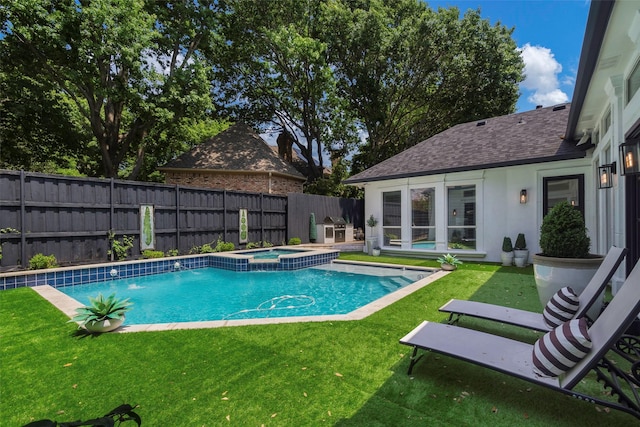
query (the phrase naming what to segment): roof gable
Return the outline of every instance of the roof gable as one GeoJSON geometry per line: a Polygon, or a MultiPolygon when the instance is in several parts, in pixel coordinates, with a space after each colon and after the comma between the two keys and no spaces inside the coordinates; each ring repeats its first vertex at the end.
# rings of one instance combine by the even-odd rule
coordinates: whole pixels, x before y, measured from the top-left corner
{"type": "Polygon", "coordinates": [[[406,177],[466,171],[579,158],[585,157],[585,152],[573,143],[565,141],[564,136],[571,104],[561,104],[556,106],[465,123],[454,126],[346,180],[345,183],[356,183],[406,177]]]}
{"type": "Polygon", "coordinates": [[[164,170],[198,170],[234,172],[269,172],[282,174],[303,180],[305,179],[294,167],[283,160],[272,149],[251,127],[243,123],[236,123],[223,132],[196,146],[191,150],[182,154],[159,169],[164,170]]]}

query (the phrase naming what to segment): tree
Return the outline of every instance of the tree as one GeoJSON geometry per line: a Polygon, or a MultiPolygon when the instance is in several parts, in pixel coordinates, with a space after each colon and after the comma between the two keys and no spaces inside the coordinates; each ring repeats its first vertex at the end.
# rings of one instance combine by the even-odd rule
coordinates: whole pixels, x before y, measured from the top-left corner
{"type": "Polygon", "coordinates": [[[369,167],[457,123],[513,112],[518,96],[518,82],[522,80],[523,65],[511,35],[512,31],[499,24],[492,26],[480,17],[480,11],[468,11],[460,20],[457,8],[433,11],[424,3],[411,0],[333,0],[326,2],[322,15],[324,32],[321,38],[328,43],[329,60],[335,68],[340,95],[349,100],[350,108],[355,111],[368,134],[367,143],[353,161],[355,171],[369,167]]]}
{"type": "Polygon", "coordinates": [[[10,73],[19,73],[38,81],[46,81],[56,93],[64,94],[71,100],[97,143],[104,176],[115,177],[124,174],[130,179],[135,179],[143,168],[146,155],[164,149],[148,136],[169,128],[183,118],[203,118],[212,111],[210,92],[211,67],[206,58],[216,39],[216,1],[147,2],[142,0],[80,0],[72,2],[53,2],[46,0],[24,0],[2,7],[3,19],[0,41],[0,60],[10,73]]]}
{"type": "Polygon", "coordinates": [[[344,99],[338,96],[331,64],[327,62],[327,47],[325,42],[317,37],[318,14],[321,1],[275,0],[267,2],[257,2],[245,0],[233,0],[226,2],[227,9],[223,22],[224,47],[218,55],[223,60],[217,75],[222,84],[218,91],[223,95],[222,102],[236,110],[236,114],[245,121],[256,124],[273,123],[279,126],[293,138],[293,142],[309,165],[310,181],[322,177],[325,160],[323,154],[327,151],[334,156],[346,154],[357,142],[355,119],[351,114],[344,99]]]}
{"type": "Polygon", "coordinates": [[[69,97],[62,93],[55,91],[47,82],[35,80],[27,76],[0,71],[0,168],[20,170],[34,170],[51,173],[86,174],[97,166],[95,161],[83,153],[82,146],[87,144],[88,150],[94,149],[94,155],[98,154],[95,145],[89,146],[92,139],[90,131],[82,125],[83,121],[69,97]]]}

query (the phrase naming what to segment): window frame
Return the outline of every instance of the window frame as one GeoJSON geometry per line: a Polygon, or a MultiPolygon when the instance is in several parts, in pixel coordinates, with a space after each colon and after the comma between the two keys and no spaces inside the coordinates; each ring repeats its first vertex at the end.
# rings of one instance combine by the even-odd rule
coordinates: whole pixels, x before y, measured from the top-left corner
{"type": "Polygon", "coordinates": [[[578,184],[578,201],[576,209],[581,212],[584,219],[585,215],[585,207],[584,174],[575,174],[571,175],[548,176],[543,178],[543,217],[545,217],[551,208],[549,198],[549,184],[554,182],[566,180],[577,180],[578,184]]]}

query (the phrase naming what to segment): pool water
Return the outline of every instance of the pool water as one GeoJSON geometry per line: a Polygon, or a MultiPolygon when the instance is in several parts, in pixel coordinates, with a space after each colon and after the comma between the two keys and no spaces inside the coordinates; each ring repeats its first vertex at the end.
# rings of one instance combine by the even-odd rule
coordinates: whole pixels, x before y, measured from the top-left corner
{"type": "Polygon", "coordinates": [[[128,325],[219,320],[253,319],[257,318],[346,314],[401,288],[429,275],[429,271],[337,266],[333,267],[329,265],[292,271],[263,271],[241,272],[212,268],[185,270],[169,273],[57,288],[62,292],[85,304],[89,304],[89,298],[101,293],[106,296],[115,293],[118,298],[130,298],[134,305],[126,316],[128,325]]]}
{"type": "Polygon", "coordinates": [[[244,255],[252,255],[254,259],[277,259],[281,255],[288,255],[304,253],[305,251],[294,250],[280,249],[272,249],[268,250],[264,250],[248,252],[236,252],[244,255]]]}

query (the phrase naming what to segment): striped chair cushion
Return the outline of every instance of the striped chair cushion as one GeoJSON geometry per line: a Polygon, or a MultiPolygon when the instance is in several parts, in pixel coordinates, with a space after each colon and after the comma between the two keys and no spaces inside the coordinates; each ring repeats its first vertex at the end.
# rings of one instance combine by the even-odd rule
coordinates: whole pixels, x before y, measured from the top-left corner
{"type": "Polygon", "coordinates": [[[569,370],[583,358],[584,358],[591,348],[591,343],[588,333],[588,324],[586,318],[582,318],[569,321],[547,333],[535,343],[533,351],[533,370],[537,375],[545,377],[555,377],[569,370]]]}
{"type": "Polygon", "coordinates": [[[573,318],[578,310],[579,306],[579,301],[578,297],[570,287],[563,287],[552,297],[546,305],[543,312],[543,317],[545,322],[550,328],[554,328],[573,318]]]}

